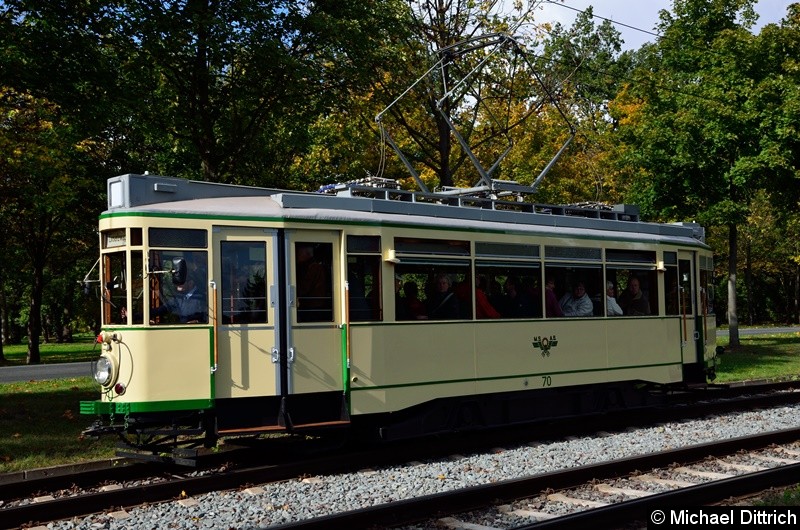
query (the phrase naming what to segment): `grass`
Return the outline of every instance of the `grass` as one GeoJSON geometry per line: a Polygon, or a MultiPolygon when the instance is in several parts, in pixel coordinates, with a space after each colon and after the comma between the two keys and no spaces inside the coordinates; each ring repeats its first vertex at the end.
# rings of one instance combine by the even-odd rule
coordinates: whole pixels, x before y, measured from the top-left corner
{"type": "MultiPolygon", "coordinates": [[[[34,381],[0,384],[0,473],[113,457],[116,437],[104,437],[99,440],[87,439],[81,436],[81,431],[90,425],[94,418],[78,414],[79,401],[98,399],[99,395],[98,387],[89,377],[50,381],[34,381]]],[[[741,347],[733,351],[727,348],[718,366],[716,383],[722,383],[749,380],[773,380],[800,379],[800,333],[741,336],[741,347]]],[[[95,360],[99,351],[92,337],[86,336],[70,344],[42,344],[41,355],[43,363],[53,363],[95,360]]],[[[25,365],[26,345],[4,347],[7,365],[25,365]]],[[[721,337],[718,343],[727,347],[728,338],[721,337]]]]}
{"type": "MultiPolygon", "coordinates": [[[[100,349],[93,335],[87,334],[75,335],[73,343],[40,343],[40,359],[42,364],[89,361],[95,360],[100,355],[100,349]]],[[[3,345],[3,351],[5,362],[0,363],[0,366],[13,366],[27,364],[27,344],[3,345]]]]}
{"type": "MultiPolygon", "coordinates": [[[[0,474],[23,470],[113,457],[116,439],[112,437],[104,437],[99,440],[84,438],[80,432],[90,425],[94,418],[79,415],[79,401],[97,400],[99,396],[98,385],[89,377],[59,380],[33,381],[0,384],[0,474]]],[[[99,356],[100,350],[92,334],[76,335],[73,343],[40,343],[40,356],[42,364],[91,361],[99,356]]],[[[17,344],[3,347],[5,361],[1,366],[17,366],[27,364],[27,344],[17,344]]]]}
{"type": "Polygon", "coordinates": [[[99,395],[97,384],[89,377],[60,380],[34,381],[0,384],[0,474],[23,470],[113,457],[116,438],[106,437],[96,440],[83,437],[80,432],[91,424],[92,419],[87,416],[80,416],[78,409],[80,401],[97,399],[99,395]]]}
{"type": "Polygon", "coordinates": [[[795,486],[786,489],[769,492],[758,500],[752,503],[755,506],[800,506],[800,486],[795,486]]]}
{"type": "Polygon", "coordinates": [[[771,334],[740,336],[740,347],[733,350],[729,348],[727,336],[718,338],[718,344],[726,347],[726,351],[721,357],[717,369],[717,378],[714,383],[726,383],[739,381],[800,379],[800,332],[791,334],[771,334]]]}

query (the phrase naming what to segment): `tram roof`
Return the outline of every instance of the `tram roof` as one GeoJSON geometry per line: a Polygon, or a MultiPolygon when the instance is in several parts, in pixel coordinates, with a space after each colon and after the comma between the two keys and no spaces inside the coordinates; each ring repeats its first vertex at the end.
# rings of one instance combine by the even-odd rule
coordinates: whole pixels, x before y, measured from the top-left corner
{"type": "MultiPolygon", "coordinates": [[[[591,210],[567,206],[554,206],[536,209],[529,206],[527,211],[495,209],[483,201],[472,203],[454,198],[443,198],[444,204],[431,202],[417,202],[397,191],[399,200],[372,196],[344,196],[222,184],[151,175],[126,174],[108,179],[108,209],[104,214],[144,212],[234,218],[261,218],[276,217],[348,223],[404,224],[498,231],[519,231],[546,234],[557,232],[565,236],[585,236],[587,231],[605,232],[610,237],[658,242],[704,243],[703,228],[694,223],[678,223],[668,224],[641,222],[636,211],[624,206],[612,212],[591,210]]],[[[515,203],[501,203],[501,207],[516,208],[515,203]]]]}

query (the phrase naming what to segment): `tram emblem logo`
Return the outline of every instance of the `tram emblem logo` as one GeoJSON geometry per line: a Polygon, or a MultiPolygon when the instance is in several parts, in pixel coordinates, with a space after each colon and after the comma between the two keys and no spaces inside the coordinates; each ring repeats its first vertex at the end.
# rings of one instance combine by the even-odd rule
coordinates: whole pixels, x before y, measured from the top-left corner
{"type": "Polygon", "coordinates": [[[548,337],[542,337],[540,336],[534,337],[532,344],[534,348],[540,349],[543,357],[549,356],[551,348],[555,348],[558,344],[558,341],[555,335],[548,337]]]}

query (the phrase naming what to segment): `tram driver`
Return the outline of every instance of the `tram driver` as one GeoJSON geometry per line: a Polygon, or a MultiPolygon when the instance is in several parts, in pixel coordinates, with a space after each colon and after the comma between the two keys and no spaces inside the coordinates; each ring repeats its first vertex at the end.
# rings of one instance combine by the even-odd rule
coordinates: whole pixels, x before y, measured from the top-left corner
{"type": "Polygon", "coordinates": [[[193,275],[189,275],[184,283],[175,286],[175,294],[165,299],[161,305],[151,308],[150,314],[151,318],[151,323],[155,323],[152,319],[159,316],[174,315],[180,323],[188,324],[203,323],[208,323],[208,312],[207,314],[208,303],[207,298],[197,284],[193,275]]]}
{"type": "MultiPolygon", "coordinates": [[[[204,288],[206,273],[204,268],[198,265],[190,258],[186,262],[183,279],[173,275],[174,288],[166,292],[163,284],[157,287],[159,295],[150,308],[150,323],[155,325],[157,317],[167,317],[157,323],[166,324],[172,323],[176,320],[182,324],[208,324],[208,295],[204,288]]],[[[176,258],[175,263],[180,259],[185,258],[176,258]]]]}

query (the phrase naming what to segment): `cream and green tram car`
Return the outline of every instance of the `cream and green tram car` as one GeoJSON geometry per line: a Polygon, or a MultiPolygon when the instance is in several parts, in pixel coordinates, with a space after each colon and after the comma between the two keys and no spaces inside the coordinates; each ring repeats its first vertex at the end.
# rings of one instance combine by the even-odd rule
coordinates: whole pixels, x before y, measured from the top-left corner
{"type": "Polygon", "coordinates": [[[279,432],[305,432],[365,426],[387,439],[521,422],[638,404],[645,386],[704,384],[713,374],[716,335],[711,292],[712,254],[698,225],[642,223],[632,207],[597,210],[454,197],[353,186],[331,193],[304,193],[206,183],[158,176],[127,174],[108,180],[108,209],[100,215],[101,358],[95,363],[94,376],[101,389],[100,400],[81,403],[81,413],[100,416],[88,433],[119,433],[131,445],[164,453],[164,443],[196,435],[209,445],[222,436],[279,432]],[[563,310],[580,300],[581,313],[563,310]]]}

